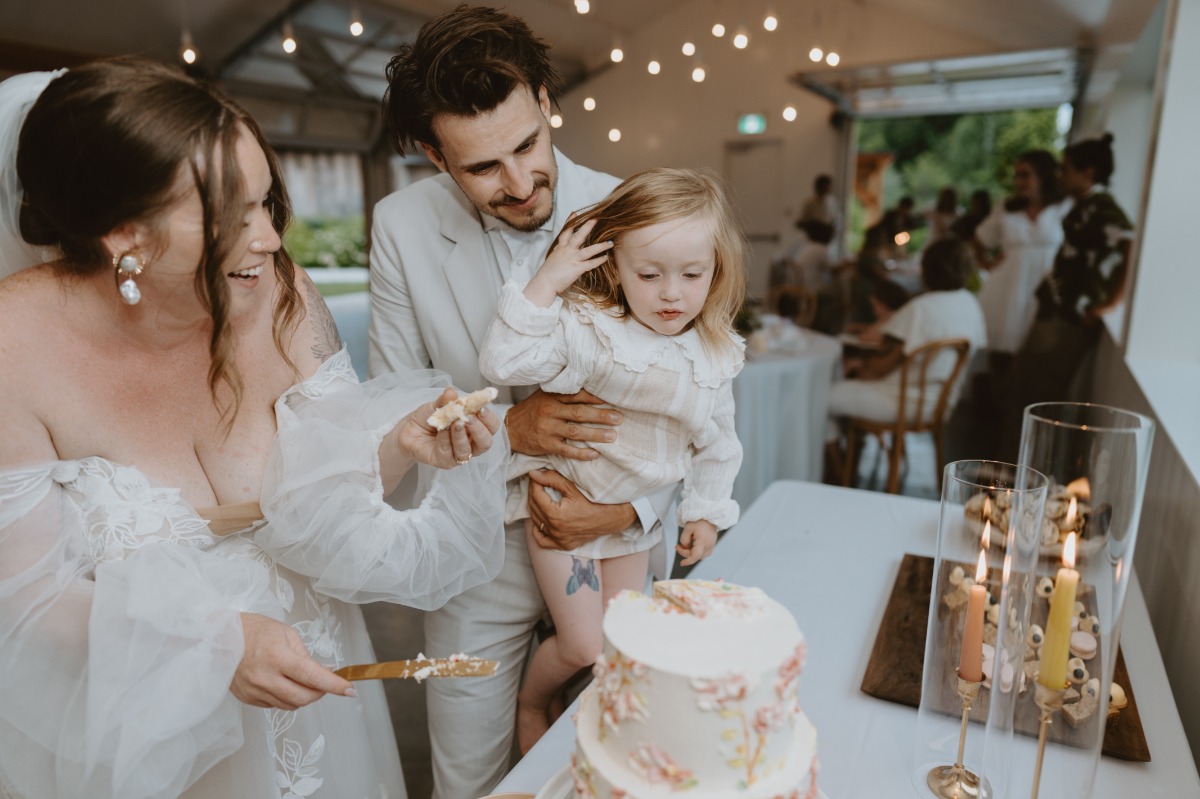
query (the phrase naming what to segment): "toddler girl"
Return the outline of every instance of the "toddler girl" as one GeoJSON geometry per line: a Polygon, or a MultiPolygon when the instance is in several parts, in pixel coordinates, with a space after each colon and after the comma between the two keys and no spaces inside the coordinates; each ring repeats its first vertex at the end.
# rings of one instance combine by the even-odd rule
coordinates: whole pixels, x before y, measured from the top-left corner
{"type": "MultiPolygon", "coordinates": [[[[625,180],[603,201],[568,221],[538,272],[525,286],[506,284],[481,354],[481,372],[494,383],[520,385],[539,383],[546,392],[573,394],[584,388],[624,415],[617,442],[592,444],[601,456],[591,461],[516,455],[508,477],[550,467],[572,481],[594,503],[624,503],[683,480],[678,516],[684,526],[677,549],[687,566],[711,554],[719,531],[736,523],[739,508],[730,496],[742,453],[735,434],[731,380],[742,368],[744,343],[731,329],[744,295],[745,247],[722,189],[712,177],[692,170],[651,169],[625,180]]],[[[548,729],[550,703],[568,678],[595,660],[602,648],[601,622],[606,602],[622,590],[644,588],[650,550],[661,538],[661,530],[649,536],[637,525],[619,534],[603,536],[567,553],[538,547],[526,522],[531,562],[558,632],[536,651],[518,697],[518,740],[523,753],[548,729]]],[[[527,478],[510,482],[509,521],[527,516],[527,478]]]]}

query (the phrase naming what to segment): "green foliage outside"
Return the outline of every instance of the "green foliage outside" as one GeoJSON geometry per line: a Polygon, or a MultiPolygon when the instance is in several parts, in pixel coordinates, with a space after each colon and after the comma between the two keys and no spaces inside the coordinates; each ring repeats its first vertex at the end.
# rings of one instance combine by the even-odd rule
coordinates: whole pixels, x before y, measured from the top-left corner
{"type": "Polygon", "coordinates": [[[363,217],[359,215],[345,218],[305,219],[295,218],[284,235],[284,245],[294,261],[303,267],[318,267],[367,266],[365,233],[363,217]]]}
{"type": "MultiPolygon", "coordinates": [[[[957,190],[960,205],[964,210],[971,193],[978,189],[987,189],[995,205],[1011,192],[1011,166],[1022,152],[1032,149],[1046,149],[1058,155],[1061,140],[1056,125],[1057,108],[1025,109],[993,113],[861,120],[858,124],[858,152],[890,152],[895,156],[884,177],[884,207],[891,208],[903,195],[913,196],[918,210],[934,207],[939,189],[949,186],[957,190]]],[[[856,200],[851,203],[850,224],[850,244],[852,253],[860,248],[866,221],[864,211],[856,200]]],[[[916,229],[909,249],[916,250],[921,246],[926,231],[916,229]]]]}

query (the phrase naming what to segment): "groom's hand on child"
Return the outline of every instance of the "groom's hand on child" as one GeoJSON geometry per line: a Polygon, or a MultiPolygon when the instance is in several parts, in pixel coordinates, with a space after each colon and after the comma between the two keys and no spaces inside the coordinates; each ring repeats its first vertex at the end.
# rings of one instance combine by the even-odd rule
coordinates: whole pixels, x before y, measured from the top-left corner
{"type": "Polygon", "coordinates": [[[631,504],[594,504],[569,480],[553,470],[538,470],[529,473],[529,505],[533,536],[538,545],[544,549],[571,550],[599,536],[621,532],[637,522],[637,516],[631,504]],[[562,497],[556,501],[547,490],[552,489],[562,497]]]}
{"type": "Polygon", "coordinates": [[[600,454],[590,447],[577,447],[574,443],[615,442],[617,434],[612,428],[620,425],[622,417],[619,412],[610,408],[596,408],[604,402],[585,390],[572,395],[547,394],[539,389],[526,399],[510,408],[504,420],[513,451],[532,456],[554,455],[577,460],[594,460],[600,454]]]}

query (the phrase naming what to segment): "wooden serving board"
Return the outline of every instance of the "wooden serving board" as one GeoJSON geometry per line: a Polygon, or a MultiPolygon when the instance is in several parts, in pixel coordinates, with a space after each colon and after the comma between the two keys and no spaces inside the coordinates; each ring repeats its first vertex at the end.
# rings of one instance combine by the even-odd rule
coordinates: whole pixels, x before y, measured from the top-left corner
{"type": "MultiPolygon", "coordinates": [[[[863,692],[874,697],[914,707],[920,706],[930,597],[933,581],[933,558],[906,554],[900,566],[871,654],[861,686],[863,692]]],[[[1113,680],[1126,689],[1128,703],[1114,722],[1107,724],[1101,754],[1120,759],[1147,763],[1151,759],[1128,672],[1119,647],[1113,680]]],[[[1016,731],[1037,737],[1037,713],[1030,688],[1018,701],[1016,731]]],[[[1051,739],[1078,746],[1082,734],[1057,718],[1051,726],[1051,739]]],[[[952,683],[947,679],[947,690],[935,703],[938,709],[956,717],[962,711],[952,683]]],[[[972,720],[981,721],[986,717],[986,688],[983,699],[971,713],[972,720]]],[[[957,647],[951,647],[955,653],[947,655],[947,669],[952,673],[957,661],[957,647]]],[[[1045,609],[1034,607],[1034,622],[1044,624],[1045,609]]],[[[1102,724],[1098,710],[1092,720],[1102,724]]],[[[962,564],[969,573],[973,564],[962,564]]],[[[1098,663],[1099,654],[1088,663],[1098,663]]]]}

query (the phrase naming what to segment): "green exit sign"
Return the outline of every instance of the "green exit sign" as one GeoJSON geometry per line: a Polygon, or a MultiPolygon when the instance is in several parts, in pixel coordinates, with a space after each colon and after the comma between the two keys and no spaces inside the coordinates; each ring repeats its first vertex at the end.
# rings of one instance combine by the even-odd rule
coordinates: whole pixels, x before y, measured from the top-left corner
{"type": "Polygon", "coordinates": [[[766,119],[764,114],[751,113],[739,115],[737,126],[738,132],[744,135],[756,135],[764,133],[766,129],[766,119]]]}

